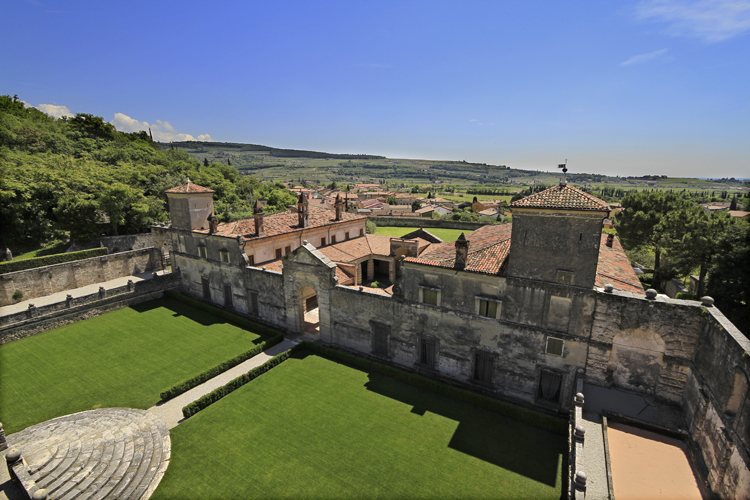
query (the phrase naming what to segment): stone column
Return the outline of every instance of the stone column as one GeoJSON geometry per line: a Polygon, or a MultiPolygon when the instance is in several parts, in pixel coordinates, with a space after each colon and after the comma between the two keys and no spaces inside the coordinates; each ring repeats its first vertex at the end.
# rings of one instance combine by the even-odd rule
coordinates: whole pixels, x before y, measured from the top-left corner
{"type": "Polygon", "coordinates": [[[367,280],[372,281],[374,278],[374,262],[375,262],[373,258],[368,259],[367,274],[367,280]]]}

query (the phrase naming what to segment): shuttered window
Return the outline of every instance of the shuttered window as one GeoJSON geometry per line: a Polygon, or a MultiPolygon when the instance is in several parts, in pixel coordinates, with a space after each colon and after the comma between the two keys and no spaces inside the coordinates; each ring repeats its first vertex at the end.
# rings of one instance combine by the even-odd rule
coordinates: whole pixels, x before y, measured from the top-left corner
{"type": "Polygon", "coordinates": [[[420,364],[424,365],[429,368],[435,369],[436,365],[436,341],[432,339],[419,339],[419,360],[420,364]]]}
{"type": "Polygon", "coordinates": [[[495,318],[497,317],[497,307],[498,303],[494,301],[484,300],[480,299],[479,304],[479,314],[484,317],[495,318]]]}
{"type": "Polygon", "coordinates": [[[439,291],[427,288],[423,288],[423,303],[438,306],[438,292],[439,291]]]}
{"type": "Polygon", "coordinates": [[[547,337],[546,353],[549,354],[560,356],[563,354],[564,342],[562,339],[547,337]]]}
{"type": "Polygon", "coordinates": [[[492,378],[494,366],[494,357],[489,353],[478,351],[474,352],[474,371],[473,378],[475,381],[489,384],[492,382],[492,378]]]}

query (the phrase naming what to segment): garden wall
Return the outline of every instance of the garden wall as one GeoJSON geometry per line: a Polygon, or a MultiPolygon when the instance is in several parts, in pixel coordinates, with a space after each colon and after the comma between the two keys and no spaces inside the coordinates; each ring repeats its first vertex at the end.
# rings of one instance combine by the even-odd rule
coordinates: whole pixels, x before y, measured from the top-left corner
{"type": "Polygon", "coordinates": [[[14,303],[13,296],[17,290],[23,293],[22,301],[63,291],[99,283],[117,278],[160,269],[161,258],[158,249],[148,248],[119,253],[37,268],[0,275],[0,307],[14,303]]]}
{"type": "Polygon", "coordinates": [[[454,229],[470,231],[473,231],[485,225],[480,223],[453,221],[445,221],[436,219],[418,218],[381,217],[373,216],[368,218],[378,226],[401,227],[414,227],[454,229]]]}
{"type": "Polygon", "coordinates": [[[87,243],[82,243],[74,242],[67,250],[67,252],[77,251],[94,248],[102,246],[108,248],[110,254],[132,250],[136,250],[148,248],[153,246],[151,233],[136,234],[116,236],[111,236],[103,237],[92,240],[87,243]]]}

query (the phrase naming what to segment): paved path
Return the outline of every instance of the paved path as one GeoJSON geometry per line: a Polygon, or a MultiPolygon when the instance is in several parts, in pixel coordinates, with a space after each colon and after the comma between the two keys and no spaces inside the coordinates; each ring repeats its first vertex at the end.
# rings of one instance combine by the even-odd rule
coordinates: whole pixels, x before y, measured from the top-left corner
{"type": "Polygon", "coordinates": [[[582,424],[585,430],[584,449],[584,470],[587,475],[586,490],[586,498],[594,500],[605,500],[609,499],[609,493],[605,457],[605,453],[603,437],[602,419],[599,415],[591,413],[583,413],[582,424]]]}
{"type": "MultiPolygon", "coordinates": [[[[109,289],[127,285],[128,280],[135,282],[152,279],[152,272],[150,271],[135,275],[121,277],[108,281],[94,284],[78,288],[55,293],[46,296],[29,299],[10,305],[0,307],[0,316],[3,316],[28,310],[28,305],[31,303],[38,307],[64,301],[69,293],[75,298],[98,292],[100,286],[109,289]]],[[[160,271],[156,274],[162,275],[164,271],[160,271]]]]}
{"type": "Polygon", "coordinates": [[[172,429],[185,419],[182,414],[183,407],[229,382],[254,368],[263,364],[275,356],[290,349],[300,341],[287,339],[252,358],[222,373],[200,385],[166,402],[157,404],[147,410],[163,420],[168,429],[172,429]]]}

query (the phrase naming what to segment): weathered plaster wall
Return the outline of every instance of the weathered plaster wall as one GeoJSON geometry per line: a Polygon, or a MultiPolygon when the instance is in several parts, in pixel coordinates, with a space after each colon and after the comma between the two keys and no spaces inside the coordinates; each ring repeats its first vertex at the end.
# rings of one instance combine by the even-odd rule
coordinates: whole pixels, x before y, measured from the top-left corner
{"type": "Polygon", "coordinates": [[[273,271],[264,271],[260,268],[248,267],[245,271],[245,279],[247,294],[248,314],[280,328],[286,328],[287,323],[286,312],[286,300],[282,273],[273,271]]]}
{"type": "Polygon", "coordinates": [[[69,252],[95,248],[102,246],[108,248],[110,254],[132,250],[144,249],[154,246],[152,239],[152,233],[146,233],[103,237],[93,240],[87,243],[74,243],[66,250],[69,252]]]}
{"type": "Polygon", "coordinates": [[[16,290],[23,292],[23,300],[32,299],[38,297],[102,282],[143,272],[160,269],[160,258],[158,252],[152,248],[147,248],[97,257],[21,271],[0,275],[0,306],[8,305],[14,302],[11,297],[16,290]]]}
{"type": "Polygon", "coordinates": [[[558,281],[558,271],[565,271],[574,273],[570,284],[590,288],[594,286],[603,220],[606,214],[598,212],[572,212],[566,213],[518,208],[513,211],[512,242],[508,265],[508,276],[540,280],[554,283],[558,281]]]}
{"type": "Polygon", "coordinates": [[[612,293],[596,292],[596,302],[586,375],[587,381],[604,386],[611,385],[649,394],[674,403],[680,402],[688,375],[692,356],[705,322],[698,303],[660,297],[655,300],[627,293],[612,293]]]}
{"type": "Polygon", "coordinates": [[[721,499],[750,498],[750,456],[748,452],[750,441],[750,406],[748,399],[747,377],[750,373],[750,341],[729,322],[717,308],[706,308],[706,326],[696,349],[683,397],[683,410],[691,437],[699,446],[702,458],[708,468],[708,482],[712,489],[721,499]]]}

